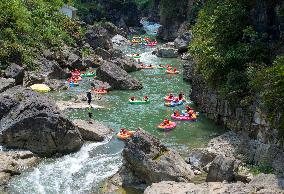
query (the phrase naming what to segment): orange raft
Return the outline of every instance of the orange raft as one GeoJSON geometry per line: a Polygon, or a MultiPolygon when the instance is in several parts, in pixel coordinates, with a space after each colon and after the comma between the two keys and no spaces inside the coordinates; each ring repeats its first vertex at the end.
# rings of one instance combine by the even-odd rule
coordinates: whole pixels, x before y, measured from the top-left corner
{"type": "Polygon", "coordinates": [[[107,94],[109,92],[106,90],[100,90],[96,89],[92,91],[96,94],[107,94]]]}
{"type": "Polygon", "coordinates": [[[118,134],[117,132],[117,138],[123,140],[124,140],[133,136],[135,132],[136,131],[127,131],[127,134],[123,134],[119,132],[118,134]]]}
{"type": "Polygon", "coordinates": [[[166,73],[169,74],[179,74],[179,71],[167,70],[166,69],[166,73]]]}

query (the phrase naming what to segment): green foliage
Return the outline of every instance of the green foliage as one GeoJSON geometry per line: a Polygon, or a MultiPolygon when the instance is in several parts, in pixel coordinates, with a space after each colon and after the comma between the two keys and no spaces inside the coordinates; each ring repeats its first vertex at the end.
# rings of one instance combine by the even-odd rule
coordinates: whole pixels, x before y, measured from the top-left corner
{"type": "Polygon", "coordinates": [[[284,113],[284,55],[277,57],[274,62],[273,66],[260,69],[260,70],[255,71],[251,80],[252,85],[256,91],[260,94],[261,99],[269,113],[270,122],[275,128],[279,129],[279,134],[283,142],[284,136],[284,121],[283,117],[284,113]]]}
{"type": "Polygon", "coordinates": [[[244,74],[246,67],[246,63],[253,62],[260,62],[268,58],[265,54],[267,49],[264,44],[261,43],[259,36],[250,25],[247,18],[248,13],[245,5],[236,0],[227,0],[223,1],[215,0],[208,0],[204,8],[199,13],[196,25],[192,28],[194,37],[190,47],[190,51],[198,66],[198,71],[208,82],[212,87],[226,92],[224,93],[235,92],[241,94],[246,88],[246,84],[239,84],[247,81],[247,80],[244,74]],[[259,55],[259,53],[264,53],[264,55],[259,55]]]}
{"type": "Polygon", "coordinates": [[[250,170],[248,171],[254,175],[254,176],[262,173],[266,174],[270,174],[274,172],[274,169],[269,165],[265,164],[262,164],[258,165],[247,165],[247,168],[250,170]]]}
{"type": "Polygon", "coordinates": [[[63,3],[61,0],[2,0],[0,3],[0,25],[1,29],[0,34],[0,55],[1,69],[5,69],[10,62],[15,62],[19,64],[24,64],[31,68],[35,68],[32,63],[33,59],[45,48],[58,48],[64,44],[71,44],[75,43],[75,39],[81,37],[82,31],[80,27],[73,21],[58,12],[63,3]]]}

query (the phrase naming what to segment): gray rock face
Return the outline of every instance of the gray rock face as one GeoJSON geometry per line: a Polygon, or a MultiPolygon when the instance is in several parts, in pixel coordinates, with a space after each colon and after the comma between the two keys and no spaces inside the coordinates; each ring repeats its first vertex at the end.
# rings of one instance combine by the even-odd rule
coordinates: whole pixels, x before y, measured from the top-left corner
{"type": "Polygon", "coordinates": [[[44,58],[41,58],[34,62],[37,66],[41,67],[39,70],[31,72],[26,72],[24,77],[24,81],[23,85],[26,86],[30,86],[34,84],[38,84],[48,80],[51,79],[65,79],[71,76],[71,74],[62,69],[56,61],[51,61],[44,58]]]}
{"type": "Polygon", "coordinates": [[[88,26],[88,27],[87,31],[85,35],[86,39],[86,42],[94,49],[98,48],[99,47],[103,49],[108,50],[112,48],[113,46],[107,30],[102,28],[98,26],[88,26]]]}
{"type": "Polygon", "coordinates": [[[208,182],[221,182],[225,180],[229,182],[233,181],[235,179],[234,168],[235,159],[222,156],[223,155],[218,155],[213,161],[210,167],[209,166],[209,171],[206,180],[208,182]]]}
{"type": "Polygon", "coordinates": [[[68,89],[68,85],[66,84],[64,80],[51,79],[49,80],[44,82],[44,84],[48,85],[51,89],[51,90],[56,91],[60,90],[64,90],[68,89]]]}
{"type": "Polygon", "coordinates": [[[125,71],[116,65],[110,62],[106,62],[97,69],[97,78],[102,81],[108,82],[112,87],[113,89],[130,90],[135,90],[142,89],[143,87],[141,83],[136,79],[131,76],[125,71]]]}
{"type": "Polygon", "coordinates": [[[189,155],[189,164],[190,164],[195,167],[199,168],[203,168],[209,164],[214,160],[217,155],[216,153],[208,151],[209,150],[205,149],[200,148],[202,149],[197,149],[191,150],[190,154],[189,155]]]}
{"type": "Polygon", "coordinates": [[[106,50],[99,47],[100,48],[95,49],[95,53],[99,56],[102,57],[103,60],[110,60],[111,58],[112,57],[110,52],[106,50]]]}
{"type": "Polygon", "coordinates": [[[22,171],[27,170],[27,169],[32,167],[36,164],[38,163],[39,159],[36,155],[31,152],[27,151],[17,151],[15,152],[0,152],[0,193],[1,191],[1,186],[2,186],[6,185],[12,176],[21,174],[22,171]]]}
{"type": "Polygon", "coordinates": [[[18,65],[13,63],[13,64],[10,65],[5,71],[5,75],[7,78],[11,78],[15,80],[16,85],[21,84],[23,83],[24,73],[24,68],[18,65]]]}
{"type": "Polygon", "coordinates": [[[199,194],[226,194],[230,193],[231,194],[235,193],[240,194],[254,193],[259,194],[279,194],[283,193],[284,185],[284,181],[282,178],[278,178],[274,175],[268,174],[260,174],[253,179],[249,184],[245,184],[240,182],[234,183],[228,183],[214,182],[198,184],[188,183],[180,183],[168,181],[164,181],[159,183],[155,183],[150,186],[145,190],[144,194],[173,194],[171,193],[180,194],[192,194],[190,193],[199,194]]]}
{"type": "Polygon", "coordinates": [[[178,57],[178,50],[173,47],[171,47],[163,45],[163,46],[157,49],[156,54],[158,57],[165,58],[174,58],[178,57]]]}
{"type": "Polygon", "coordinates": [[[137,71],[139,70],[139,66],[136,61],[135,61],[132,59],[128,57],[120,57],[122,58],[117,58],[113,60],[110,61],[115,64],[127,72],[132,72],[137,71]]]}
{"type": "Polygon", "coordinates": [[[140,131],[136,133],[132,139],[126,142],[125,148],[123,151],[123,156],[125,161],[125,165],[136,175],[143,180],[148,184],[165,180],[179,181],[185,182],[189,181],[195,176],[191,169],[190,165],[186,164],[179,154],[173,150],[169,149],[162,145],[158,139],[144,132],[140,131]]]}
{"type": "Polygon", "coordinates": [[[14,85],[15,87],[15,80],[11,78],[5,79],[7,78],[1,78],[0,76],[0,93],[1,93],[8,89],[13,87],[14,85]]]}
{"type": "Polygon", "coordinates": [[[116,46],[127,45],[128,41],[126,38],[120,35],[115,35],[111,40],[115,47],[116,46]]]}
{"type": "Polygon", "coordinates": [[[112,132],[111,129],[96,121],[92,121],[92,124],[88,123],[88,121],[80,120],[77,119],[73,121],[76,126],[78,127],[83,139],[87,141],[103,141],[107,135],[108,135],[112,132]]]}
{"type": "Polygon", "coordinates": [[[46,97],[32,91],[32,90],[20,87],[14,87],[0,94],[0,133],[2,144],[10,148],[28,149],[35,153],[48,156],[57,153],[67,153],[78,150],[83,144],[82,139],[77,127],[74,126],[72,122],[65,118],[60,112],[55,103],[46,97]]]}
{"type": "Polygon", "coordinates": [[[182,53],[187,51],[191,40],[192,40],[192,34],[190,30],[189,32],[185,32],[185,33],[177,37],[174,41],[175,48],[178,49],[178,52],[182,53]]]}

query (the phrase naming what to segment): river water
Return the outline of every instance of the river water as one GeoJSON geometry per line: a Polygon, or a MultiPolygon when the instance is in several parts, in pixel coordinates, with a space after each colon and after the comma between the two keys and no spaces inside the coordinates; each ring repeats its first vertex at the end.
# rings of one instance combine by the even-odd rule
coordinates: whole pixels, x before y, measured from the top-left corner
{"type": "MultiPolygon", "coordinates": [[[[144,88],[139,91],[112,91],[107,95],[96,101],[97,104],[105,107],[104,109],[94,110],[93,115],[95,119],[104,123],[117,131],[122,127],[133,130],[140,127],[158,137],[164,144],[177,150],[184,156],[188,153],[189,149],[196,147],[202,147],[212,138],[223,132],[223,129],[201,115],[197,122],[178,122],[176,129],[166,133],[162,132],[157,129],[157,125],[165,118],[169,118],[175,108],[164,107],[163,97],[170,92],[177,93],[182,91],[188,94],[190,89],[190,85],[182,80],[182,74],[176,75],[166,75],[164,70],[155,69],[151,70],[142,70],[131,74],[143,83],[144,88]],[[128,104],[128,99],[132,96],[142,97],[146,95],[151,98],[151,104],[145,105],[132,105],[128,104]]],[[[115,173],[122,164],[121,152],[123,148],[123,142],[116,139],[115,136],[111,136],[103,142],[99,143],[88,142],[76,153],[71,154],[58,158],[54,158],[44,159],[35,169],[22,173],[20,176],[14,177],[9,185],[9,193],[34,194],[80,194],[97,193],[99,184],[105,179],[115,173]]],[[[152,55],[152,48],[143,49],[121,48],[126,54],[130,54],[134,52],[140,52],[142,56],[140,61],[153,64],[164,64],[168,63],[172,64],[181,71],[184,61],[177,59],[162,59],[152,55]]],[[[79,87],[72,90],[52,93],[51,96],[56,99],[69,99],[78,94],[85,91],[90,88],[90,84],[88,80],[84,79],[79,87]]],[[[87,119],[87,110],[70,110],[65,113],[72,119],[78,118],[83,119],[87,119]]],[[[183,106],[176,109],[182,110],[183,106]]]]}

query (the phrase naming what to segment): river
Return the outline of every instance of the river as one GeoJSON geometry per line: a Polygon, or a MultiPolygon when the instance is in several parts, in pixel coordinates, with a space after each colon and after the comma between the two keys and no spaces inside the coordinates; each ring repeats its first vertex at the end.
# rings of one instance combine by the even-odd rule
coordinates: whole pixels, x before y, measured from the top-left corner
{"type": "MultiPolygon", "coordinates": [[[[133,129],[140,127],[158,137],[164,144],[177,150],[184,156],[191,148],[204,146],[212,138],[223,132],[223,129],[201,115],[197,122],[178,122],[176,129],[166,133],[159,131],[156,126],[165,118],[169,118],[175,108],[164,107],[163,97],[170,92],[177,93],[182,91],[188,94],[190,89],[190,85],[182,80],[182,74],[176,75],[166,75],[164,70],[156,69],[138,71],[130,74],[143,83],[144,88],[139,91],[112,91],[96,102],[97,104],[105,107],[104,109],[94,110],[93,115],[95,119],[104,123],[117,131],[122,127],[133,129]],[[128,99],[132,96],[142,97],[146,95],[151,98],[151,104],[145,105],[132,105],[128,104],[128,99]]],[[[123,148],[123,142],[116,139],[115,136],[111,136],[103,142],[99,143],[87,142],[77,153],[73,153],[59,158],[51,158],[45,159],[35,168],[20,175],[13,178],[9,185],[9,193],[34,194],[78,194],[97,193],[99,184],[105,179],[115,173],[122,164],[121,152],[123,148]]],[[[125,48],[121,48],[127,54],[134,52],[141,52],[141,61],[150,64],[164,64],[168,63],[172,64],[182,72],[182,65],[186,62],[179,59],[162,59],[152,55],[152,48],[140,49],[125,48]]],[[[90,88],[90,84],[88,79],[84,79],[81,85],[75,89],[67,91],[55,92],[50,95],[54,98],[66,100],[90,88]]],[[[80,118],[81,119],[87,119],[87,110],[70,110],[65,112],[70,119],[80,118]]],[[[151,27],[149,31],[154,30],[150,23],[151,27]]],[[[177,109],[182,110],[183,106],[177,109]]]]}

